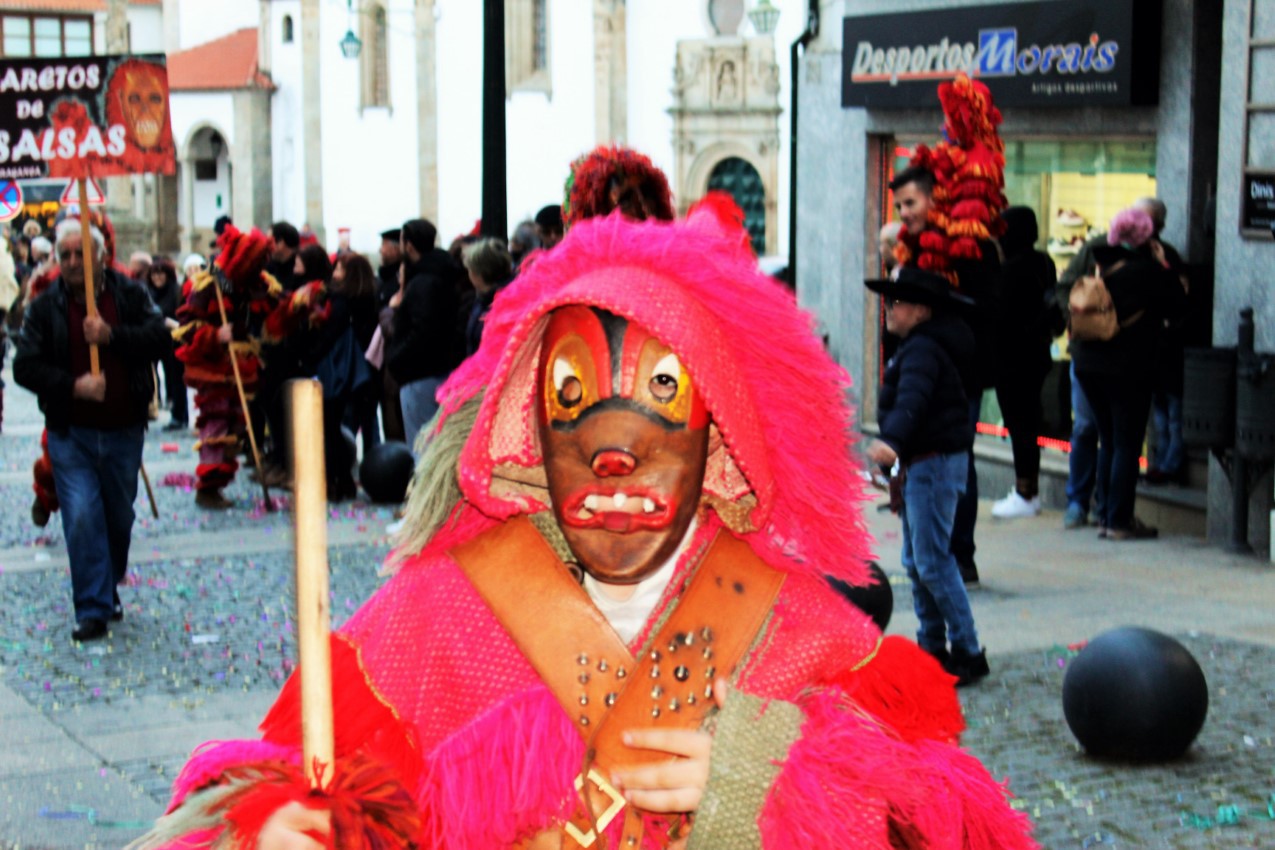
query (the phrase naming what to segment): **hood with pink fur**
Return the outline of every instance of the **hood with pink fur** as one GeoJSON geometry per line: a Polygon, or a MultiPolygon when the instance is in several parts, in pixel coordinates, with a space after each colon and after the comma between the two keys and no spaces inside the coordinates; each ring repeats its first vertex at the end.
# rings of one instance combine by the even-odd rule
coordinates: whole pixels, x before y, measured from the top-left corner
{"type": "Polygon", "coordinates": [[[601,308],[643,326],[676,352],[711,411],[712,431],[703,502],[772,566],[791,572],[830,575],[858,584],[866,583],[870,541],[862,521],[862,479],[851,448],[853,425],[847,399],[849,378],[820,345],[811,316],[799,310],[791,293],[760,271],[734,226],[710,210],[693,210],[685,222],[631,222],[618,215],[581,222],[557,246],[499,294],[488,317],[479,351],[461,366],[440,392],[445,417],[484,390],[475,425],[459,457],[459,481],[465,500],[482,515],[500,519],[549,507],[536,420],[536,380],[541,341],[550,311],[571,303],[601,308]]]}

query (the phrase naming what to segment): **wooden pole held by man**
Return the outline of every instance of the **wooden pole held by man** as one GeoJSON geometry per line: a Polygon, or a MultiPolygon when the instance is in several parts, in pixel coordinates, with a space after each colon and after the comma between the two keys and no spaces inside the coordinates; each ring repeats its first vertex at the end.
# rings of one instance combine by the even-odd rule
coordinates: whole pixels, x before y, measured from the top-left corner
{"type": "Polygon", "coordinates": [[[331,664],[329,639],[330,613],[326,525],[327,513],[322,386],[316,379],[296,379],[287,385],[294,480],[294,519],[298,645],[301,682],[303,766],[313,788],[324,789],[330,782],[334,757],[334,731],[331,664]]]}

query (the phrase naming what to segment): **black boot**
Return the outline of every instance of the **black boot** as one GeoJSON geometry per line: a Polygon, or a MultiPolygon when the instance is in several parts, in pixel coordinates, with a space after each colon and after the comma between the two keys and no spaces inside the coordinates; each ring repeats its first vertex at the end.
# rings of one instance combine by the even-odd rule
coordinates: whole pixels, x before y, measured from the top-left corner
{"type": "Polygon", "coordinates": [[[953,647],[950,652],[948,663],[944,666],[947,672],[957,678],[956,686],[960,688],[977,682],[989,675],[990,670],[985,651],[981,650],[976,654],[969,654],[953,647]]]}

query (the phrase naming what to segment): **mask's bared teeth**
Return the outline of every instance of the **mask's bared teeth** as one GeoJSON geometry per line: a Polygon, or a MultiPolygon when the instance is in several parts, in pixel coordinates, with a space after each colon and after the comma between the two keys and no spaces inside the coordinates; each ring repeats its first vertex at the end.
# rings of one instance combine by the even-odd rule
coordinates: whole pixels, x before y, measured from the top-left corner
{"type": "Polygon", "coordinates": [[[591,494],[586,496],[583,503],[584,508],[592,512],[597,512],[600,505],[600,497],[596,494],[591,494]]]}
{"type": "Polygon", "coordinates": [[[612,495],[613,505],[616,510],[622,510],[628,498],[625,493],[617,491],[612,495]]]}
{"type": "Polygon", "coordinates": [[[649,514],[654,513],[656,509],[656,505],[653,499],[649,498],[643,498],[643,512],[649,514]]]}

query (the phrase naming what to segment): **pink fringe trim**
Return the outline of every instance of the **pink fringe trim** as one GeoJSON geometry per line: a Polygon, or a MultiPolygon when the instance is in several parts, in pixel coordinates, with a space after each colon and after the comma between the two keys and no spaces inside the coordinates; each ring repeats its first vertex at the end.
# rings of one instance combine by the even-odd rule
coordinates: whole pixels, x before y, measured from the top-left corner
{"type": "Polygon", "coordinates": [[[421,784],[416,795],[422,814],[422,832],[426,847],[445,847],[466,850],[509,846],[569,816],[574,803],[572,784],[583,762],[584,743],[548,688],[538,687],[511,697],[440,743],[427,757],[421,784]]]}
{"type": "Polygon", "coordinates": [[[1036,850],[1027,816],[1010,809],[1006,787],[994,781],[978,761],[955,747],[937,742],[904,743],[870,718],[854,711],[834,693],[827,691],[804,704],[807,716],[800,739],[793,745],[762,812],[760,823],[764,847],[854,847],[892,850],[888,837],[890,820],[918,833],[929,850],[1036,850]]]}

